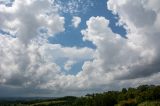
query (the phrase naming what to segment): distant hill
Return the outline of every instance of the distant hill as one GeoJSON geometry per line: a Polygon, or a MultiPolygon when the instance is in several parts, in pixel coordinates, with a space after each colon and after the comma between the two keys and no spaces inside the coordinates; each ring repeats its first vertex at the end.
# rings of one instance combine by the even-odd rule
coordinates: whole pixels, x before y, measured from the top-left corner
{"type": "Polygon", "coordinates": [[[20,98],[13,100],[9,100],[12,98],[8,98],[8,100],[1,99],[0,106],[160,106],[160,85],[142,85],[136,88],[127,88],[129,89],[124,88],[120,91],[109,91],[102,93],[88,94],[85,96],[81,97],[77,97],[69,96],[58,98],[20,98]]]}

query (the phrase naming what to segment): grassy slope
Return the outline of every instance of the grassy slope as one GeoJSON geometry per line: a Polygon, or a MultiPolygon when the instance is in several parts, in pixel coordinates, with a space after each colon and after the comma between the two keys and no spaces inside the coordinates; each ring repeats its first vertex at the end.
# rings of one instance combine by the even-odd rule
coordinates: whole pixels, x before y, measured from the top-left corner
{"type": "Polygon", "coordinates": [[[45,102],[35,103],[30,105],[30,106],[41,105],[46,105],[46,106],[50,104],[58,104],[65,103],[65,101],[43,101],[45,102]]]}
{"type": "Polygon", "coordinates": [[[144,102],[138,105],[139,106],[160,106],[160,101],[148,101],[144,102]]]}

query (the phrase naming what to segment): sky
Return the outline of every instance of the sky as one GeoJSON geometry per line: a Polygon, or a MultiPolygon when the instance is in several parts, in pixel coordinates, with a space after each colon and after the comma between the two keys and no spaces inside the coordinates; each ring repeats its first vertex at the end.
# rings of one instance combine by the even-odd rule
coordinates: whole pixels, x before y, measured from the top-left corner
{"type": "Polygon", "coordinates": [[[160,84],[159,78],[160,78],[160,30],[159,32],[160,24],[160,0],[79,0],[0,0],[0,92],[0,97],[36,97],[40,96],[45,97],[54,97],[70,95],[77,96],[81,96],[90,93],[101,92],[111,90],[119,90],[125,87],[136,87],[143,84],[160,84]]]}

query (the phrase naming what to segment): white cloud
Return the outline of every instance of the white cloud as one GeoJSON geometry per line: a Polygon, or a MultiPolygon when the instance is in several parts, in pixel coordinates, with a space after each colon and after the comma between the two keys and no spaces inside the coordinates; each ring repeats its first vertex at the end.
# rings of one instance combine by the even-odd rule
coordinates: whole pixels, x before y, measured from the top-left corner
{"type": "Polygon", "coordinates": [[[16,0],[12,3],[14,4],[10,7],[3,5],[0,8],[0,20],[1,22],[0,27],[4,30],[15,31],[16,29],[16,35],[20,40],[26,44],[27,43],[31,40],[38,36],[38,29],[41,27],[45,27],[48,31],[48,33],[46,35],[52,36],[59,32],[65,31],[64,30],[64,17],[59,16],[55,8],[52,8],[49,0],[43,0],[39,1],[35,0],[26,0],[22,1],[16,0]],[[48,11],[48,15],[47,13],[48,11]]]}
{"type": "Polygon", "coordinates": [[[113,86],[112,90],[115,87],[120,87],[123,85],[118,85],[118,83],[125,83],[127,87],[130,86],[136,86],[139,84],[147,84],[145,83],[151,84],[151,82],[158,83],[153,77],[155,74],[159,74],[159,70],[160,54],[159,50],[160,50],[158,41],[160,33],[157,29],[158,24],[157,19],[160,13],[150,7],[147,7],[148,2],[147,0],[144,4],[143,0],[138,0],[134,1],[130,0],[108,0],[108,5],[109,9],[113,11],[113,13],[118,14],[120,18],[120,22],[123,23],[128,32],[127,35],[128,39],[125,39],[116,34],[112,32],[108,26],[108,20],[103,17],[91,17],[87,22],[87,29],[83,30],[82,29],[83,39],[88,40],[94,43],[97,48],[94,57],[93,61],[87,61],[83,66],[83,70],[77,75],[80,77],[84,76],[84,83],[88,83],[83,85],[93,88],[98,85],[100,86],[113,86]],[[149,82],[146,78],[152,78],[149,82]],[[113,87],[114,83],[116,86],[113,87]]]}
{"type": "Polygon", "coordinates": [[[75,63],[76,65],[76,62],[71,60],[69,60],[65,63],[64,68],[64,69],[68,71],[71,70],[72,67],[75,63]]]}
{"type": "Polygon", "coordinates": [[[76,16],[75,15],[72,19],[72,27],[73,25],[76,29],[78,27],[81,22],[81,18],[76,16]]]}
{"type": "MultiPolygon", "coordinates": [[[[86,47],[82,48],[72,47],[64,47],[59,44],[49,44],[47,40],[48,36],[53,36],[59,32],[64,31],[64,17],[60,16],[55,7],[50,7],[50,2],[47,0],[40,0],[42,1],[34,0],[29,0],[21,1],[15,0],[10,8],[3,5],[0,6],[0,28],[5,31],[13,32],[16,36],[14,37],[7,34],[0,33],[0,65],[0,90],[4,86],[11,91],[15,88],[16,90],[12,92],[21,92],[17,89],[21,89],[22,93],[26,96],[25,89],[33,91],[32,94],[41,95],[41,94],[35,92],[38,90],[46,92],[50,90],[55,91],[52,93],[55,93],[64,89],[70,88],[71,82],[64,86],[69,80],[73,79],[73,77],[65,75],[65,73],[60,69],[65,68],[61,65],[68,63],[70,64],[66,65],[68,69],[74,64],[68,61],[70,60],[79,62],[80,61],[84,61],[92,59],[93,57],[94,50],[86,47]],[[49,32],[42,31],[42,33],[37,33],[37,30],[42,27],[46,28],[49,32]],[[23,91],[24,88],[24,93],[23,91]]],[[[31,92],[26,93],[31,95],[31,92]]]]}
{"type": "Polygon", "coordinates": [[[55,6],[61,13],[68,13],[72,15],[78,14],[81,13],[86,13],[89,8],[90,7],[94,6],[94,4],[92,0],[84,0],[86,1],[80,0],[70,0],[66,1],[54,0],[55,6]]]}
{"type": "Polygon", "coordinates": [[[60,69],[64,67],[63,66],[59,66],[62,64],[66,64],[66,69],[68,70],[75,62],[72,61],[84,61],[89,60],[93,58],[92,55],[94,51],[94,50],[87,48],[78,48],[62,47],[61,45],[53,44],[48,44],[46,43],[42,45],[31,43],[26,47],[16,38],[5,37],[7,36],[1,34],[0,39],[1,40],[0,47],[1,47],[0,54],[0,60],[1,58],[0,65],[0,81],[1,85],[3,85],[20,88],[29,89],[36,89],[34,88],[41,90],[55,90],[54,94],[63,88],[64,90],[70,88],[70,86],[74,86],[72,82],[69,83],[66,81],[70,81],[70,77],[75,80],[75,76],[71,77],[69,74],[68,76],[60,69]],[[64,86],[67,83],[69,84],[64,86]],[[60,65],[59,64],[60,61],[60,65]]]}

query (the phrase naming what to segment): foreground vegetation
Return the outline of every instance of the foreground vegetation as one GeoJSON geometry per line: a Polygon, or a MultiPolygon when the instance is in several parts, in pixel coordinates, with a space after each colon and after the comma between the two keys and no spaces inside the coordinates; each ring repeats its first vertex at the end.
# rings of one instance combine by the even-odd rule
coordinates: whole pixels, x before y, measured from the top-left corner
{"type": "Polygon", "coordinates": [[[160,86],[148,85],[142,85],[136,88],[127,88],[129,89],[124,88],[120,91],[110,91],[102,93],[90,94],[85,95],[87,96],[81,97],[77,97],[69,96],[60,98],[43,100],[22,101],[10,102],[6,102],[2,101],[0,102],[0,106],[160,106],[160,86]]]}

